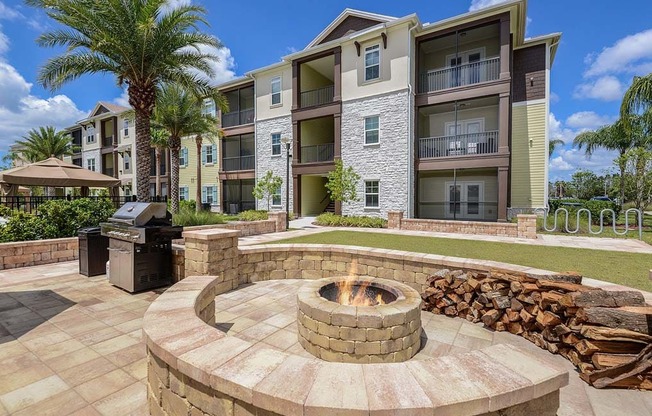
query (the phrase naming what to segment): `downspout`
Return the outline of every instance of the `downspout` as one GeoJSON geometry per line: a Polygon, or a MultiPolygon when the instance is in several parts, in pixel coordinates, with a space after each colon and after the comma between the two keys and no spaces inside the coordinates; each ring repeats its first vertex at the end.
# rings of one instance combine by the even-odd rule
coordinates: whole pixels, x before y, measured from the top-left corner
{"type": "Polygon", "coordinates": [[[414,111],[415,102],[414,97],[414,92],[412,82],[412,59],[414,59],[414,53],[413,48],[415,44],[412,40],[412,32],[420,26],[414,24],[408,31],[408,53],[409,57],[408,62],[408,144],[408,160],[407,191],[407,218],[413,218],[414,214],[414,208],[418,201],[413,201],[413,186],[417,186],[414,179],[415,175],[415,167],[414,148],[416,145],[414,111]]]}

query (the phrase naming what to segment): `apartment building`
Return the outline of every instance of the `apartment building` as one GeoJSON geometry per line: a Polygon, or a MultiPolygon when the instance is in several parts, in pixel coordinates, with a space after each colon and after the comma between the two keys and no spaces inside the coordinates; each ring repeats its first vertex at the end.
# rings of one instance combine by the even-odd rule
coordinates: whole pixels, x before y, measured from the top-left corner
{"type": "MultiPolygon", "coordinates": [[[[250,72],[245,77],[217,87],[229,98],[230,112],[220,115],[225,136],[220,142],[221,156],[219,174],[222,209],[228,213],[248,208],[253,204],[250,194],[254,181],[270,171],[284,179],[289,175],[289,209],[299,216],[316,215],[328,209],[347,215],[386,216],[388,211],[403,210],[408,217],[469,220],[507,221],[508,215],[547,205],[547,156],[550,70],[561,34],[557,33],[525,39],[526,0],[515,0],[433,23],[422,23],[416,14],[399,18],[346,9],[303,50],[281,58],[281,62],[250,72]],[[333,206],[323,185],[338,159],[362,176],[358,186],[359,201],[333,206]],[[282,142],[291,141],[289,172],[286,168],[288,154],[282,142]]],[[[285,209],[285,182],[272,199],[272,209],[285,209]]],[[[268,202],[260,200],[256,207],[266,210],[268,202]]]]}
{"type": "MultiPolygon", "coordinates": [[[[74,126],[65,129],[71,137],[72,142],[77,148],[77,152],[64,159],[84,168],[121,179],[120,194],[124,196],[130,196],[135,193],[135,165],[137,156],[135,150],[135,125],[133,112],[130,108],[107,102],[99,101],[86,119],[78,121],[74,126]]],[[[168,196],[167,192],[169,180],[169,152],[165,150],[160,164],[161,184],[161,196],[168,196]]],[[[153,197],[156,193],[155,183],[156,179],[155,152],[152,148],[151,153],[150,184],[150,193],[153,197]]]]}

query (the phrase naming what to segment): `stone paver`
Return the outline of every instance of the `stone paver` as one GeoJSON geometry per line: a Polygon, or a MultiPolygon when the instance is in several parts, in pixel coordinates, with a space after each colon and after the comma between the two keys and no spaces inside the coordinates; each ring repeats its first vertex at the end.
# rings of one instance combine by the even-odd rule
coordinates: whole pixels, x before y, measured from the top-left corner
{"type": "MultiPolygon", "coordinates": [[[[37,415],[98,415],[147,414],[145,378],[147,371],[144,346],[140,340],[140,321],[146,308],[159,295],[153,291],[133,295],[109,285],[104,276],[89,278],[77,274],[77,262],[0,271],[0,414],[37,415]]],[[[652,409],[651,393],[623,390],[598,390],[588,386],[578,378],[571,364],[562,358],[539,349],[524,339],[503,333],[495,333],[461,320],[423,313],[424,347],[415,357],[415,364],[425,357],[454,354],[498,344],[510,344],[529,349],[538,359],[571,370],[570,384],[562,389],[559,415],[648,415],[652,409]]],[[[288,280],[258,283],[219,296],[216,301],[217,324],[236,339],[240,334],[247,341],[299,355],[307,360],[315,359],[297,343],[296,314],[296,291],[304,282],[288,280]]],[[[233,372],[224,374],[225,379],[249,377],[252,387],[263,375],[238,371],[249,367],[246,362],[233,362],[233,372]]],[[[296,397],[308,396],[318,404],[323,399],[311,392],[311,386],[302,386],[296,397]]],[[[338,374],[325,374],[323,384],[338,386],[338,374]]],[[[278,410],[286,408],[294,410],[294,403],[274,403],[278,410]]],[[[253,348],[251,360],[265,360],[264,354],[257,359],[253,348]]],[[[346,390],[347,395],[364,394],[355,390],[346,390]]],[[[382,408],[383,403],[373,402],[369,406],[382,408]]],[[[288,375],[279,373],[280,380],[288,375]]],[[[534,373],[532,377],[546,377],[534,373]]],[[[424,395],[412,399],[422,400],[424,395]]],[[[337,398],[346,401],[348,396],[337,398]]],[[[256,399],[266,401],[265,396],[256,399]]]]}

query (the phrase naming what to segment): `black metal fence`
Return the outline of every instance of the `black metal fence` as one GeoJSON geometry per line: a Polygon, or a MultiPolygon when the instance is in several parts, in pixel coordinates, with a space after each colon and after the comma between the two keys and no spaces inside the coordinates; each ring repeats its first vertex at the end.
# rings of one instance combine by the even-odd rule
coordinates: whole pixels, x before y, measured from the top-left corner
{"type": "MultiPolygon", "coordinates": [[[[136,196],[92,196],[84,197],[67,195],[69,196],[0,196],[0,205],[5,206],[13,210],[22,211],[28,213],[37,213],[40,205],[49,201],[58,200],[68,200],[68,201],[86,198],[96,200],[110,200],[117,209],[127,202],[137,201],[136,196]]],[[[167,196],[162,197],[151,197],[149,202],[167,202],[167,196]]]]}

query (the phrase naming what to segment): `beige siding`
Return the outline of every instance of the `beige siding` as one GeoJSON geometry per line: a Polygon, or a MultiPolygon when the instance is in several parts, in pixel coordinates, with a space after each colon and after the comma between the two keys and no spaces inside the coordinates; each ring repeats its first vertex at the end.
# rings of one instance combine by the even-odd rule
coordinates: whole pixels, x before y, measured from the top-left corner
{"type": "Polygon", "coordinates": [[[539,102],[513,106],[512,121],[512,160],[511,183],[511,208],[522,208],[543,207],[545,195],[545,172],[547,160],[547,154],[545,134],[546,122],[546,106],[544,102],[539,102]]]}
{"type": "MultiPolygon", "coordinates": [[[[179,187],[187,186],[189,191],[189,200],[196,200],[197,185],[196,176],[197,163],[201,163],[201,154],[198,159],[196,144],[194,137],[181,139],[181,146],[188,149],[188,161],[187,166],[181,166],[179,170],[179,187]]],[[[219,163],[216,163],[211,166],[204,165],[201,170],[202,186],[214,185],[218,186],[218,203],[221,198],[221,190],[219,187],[219,163]]],[[[218,162],[220,155],[219,156],[220,148],[219,143],[217,143],[218,154],[214,156],[218,162]]],[[[211,142],[204,140],[203,144],[207,145],[211,142]]]]}
{"type": "Polygon", "coordinates": [[[291,113],[292,101],[292,68],[290,62],[287,65],[264,72],[256,74],[256,100],[255,104],[257,120],[262,120],[289,115],[291,113]],[[271,103],[271,79],[281,76],[281,104],[272,106],[271,103]]]}

